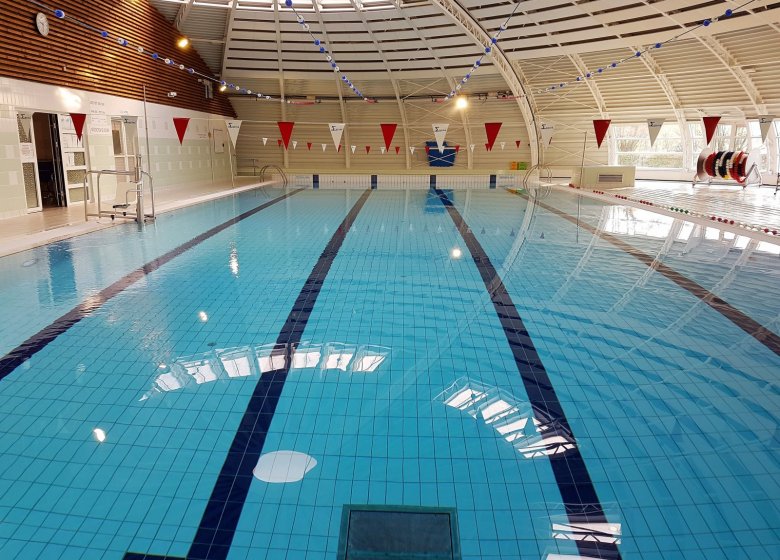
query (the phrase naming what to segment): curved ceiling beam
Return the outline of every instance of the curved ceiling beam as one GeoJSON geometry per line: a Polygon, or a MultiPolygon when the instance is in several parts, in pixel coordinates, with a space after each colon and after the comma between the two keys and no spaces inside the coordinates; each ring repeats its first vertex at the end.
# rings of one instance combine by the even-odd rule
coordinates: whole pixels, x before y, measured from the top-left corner
{"type": "MultiPolygon", "coordinates": [[[[404,153],[406,170],[411,169],[411,165],[410,152],[408,148],[409,142],[408,124],[405,109],[400,94],[397,82],[392,75],[387,58],[379,42],[376,37],[368,19],[365,17],[365,13],[358,4],[357,0],[350,0],[356,12],[359,16],[366,30],[374,43],[380,57],[383,62],[393,89],[401,118],[405,145],[404,153]]],[[[318,1],[314,0],[315,4],[318,1]]]]}
{"type": "MultiPolygon", "coordinates": [[[[435,50],[430,45],[411,18],[409,18],[405,11],[400,9],[400,2],[394,3],[394,8],[397,14],[402,17],[414,32],[422,44],[426,47],[440,69],[445,80],[449,85],[450,88],[454,88],[455,82],[453,78],[449,76],[445,68],[435,50]]],[[[472,143],[470,130],[465,111],[461,111],[461,120],[464,130],[467,147],[472,143]]],[[[466,150],[467,158],[467,169],[473,169],[473,152],[469,149],[466,150]]],[[[447,92],[443,92],[445,95],[447,92]]]]}
{"type": "MultiPolygon", "coordinates": [[[[341,116],[343,123],[347,123],[347,118],[346,105],[343,96],[342,85],[338,77],[338,73],[334,73],[334,77],[335,85],[338,97],[341,116]]],[[[315,0],[313,4],[322,35],[327,45],[332,46],[320,9],[319,2],[315,0]]],[[[351,166],[351,159],[350,161],[351,149],[344,149],[345,168],[349,169],[351,166]]],[[[345,127],[343,140],[345,147],[350,145],[350,135],[349,127],[345,127]]]]}
{"type": "MultiPolygon", "coordinates": [[[[585,83],[598,106],[598,108],[602,118],[607,118],[608,114],[605,101],[595,80],[585,80],[585,83]]],[[[578,54],[569,54],[568,57],[576,68],[580,75],[585,75],[588,71],[587,66],[578,54]]]]}
{"type": "MultiPolygon", "coordinates": [[[[506,82],[516,99],[526,124],[531,150],[532,166],[541,161],[539,136],[536,124],[535,116],[530,103],[527,98],[528,94],[513,66],[501,48],[497,45],[492,45],[491,60],[506,82]]],[[[443,13],[448,16],[470,37],[482,48],[491,43],[491,37],[478,21],[456,0],[432,0],[432,4],[440,8],[443,13]]]]}
{"type": "Polygon", "coordinates": [[[181,5],[176,15],[174,23],[175,26],[178,30],[183,32],[182,28],[184,24],[192,9],[193,4],[195,0],[186,0],[186,2],[181,5]]]}
{"type": "MultiPolygon", "coordinates": [[[[678,96],[674,88],[653,57],[649,51],[639,58],[648,71],[655,79],[669,101],[678,124],[681,134],[683,149],[683,165],[686,170],[693,160],[692,150],[693,142],[688,125],[684,109],[678,96]]],[[[629,47],[632,52],[637,52],[638,47],[629,47]]]]}
{"type": "MultiPolygon", "coordinates": [[[[743,88],[755,110],[760,113],[764,107],[759,93],[756,87],[744,71],[740,68],[722,45],[711,35],[701,35],[695,34],[695,38],[716,57],[731,74],[739,85],[743,88]]],[[[643,4],[653,7],[656,11],[682,29],[685,30],[685,25],[672,15],[667,12],[661,10],[644,0],[643,4]]]]}

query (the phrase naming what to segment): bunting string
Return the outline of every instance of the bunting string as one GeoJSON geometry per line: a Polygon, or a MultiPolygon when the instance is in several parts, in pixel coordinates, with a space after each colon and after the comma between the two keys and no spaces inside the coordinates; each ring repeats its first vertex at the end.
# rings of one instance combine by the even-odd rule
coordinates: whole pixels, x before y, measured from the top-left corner
{"type": "Polygon", "coordinates": [[[54,15],[56,19],[71,22],[108,40],[114,39],[118,45],[156,62],[160,62],[169,67],[173,68],[218,84],[226,89],[261,99],[279,101],[283,101],[280,97],[266,95],[254,92],[250,89],[224,81],[217,77],[200,72],[191,67],[176,63],[172,57],[159,54],[155,49],[151,49],[139,44],[135,44],[123,37],[107,30],[99,28],[89,23],[67,14],[61,9],[53,8],[39,0],[25,0],[28,2],[54,15]]]}
{"type": "MultiPolygon", "coordinates": [[[[543,89],[537,89],[532,93],[541,94],[556,92],[571,84],[575,85],[597,77],[610,69],[614,69],[626,62],[640,58],[650,51],[660,49],[664,46],[679,40],[686,35],[703,27],[707,27],[723,19],[729,18],[756,0],[749,0],[734,8],[726,9],[722,14],[715,17],[706,19],[697,24],[666,40],[653,43],[643,49],[637,50],[634,54],[598,67],[595,71],[590,71],[565,81],[554,84],[543,89]]],[[[458,94],[472,76],[481,66],[485,57],[490,55],[497,46],[498,40],[502,32],[508,28],[508,24],[518,9],[521,2],[517,2],[511,13],[491,39],[490,44],[484,46],[484,52],[475,62],[471,69],[467,72],[457,85],[442,100],[446,102],[450,100],[458,94]]],[[[517,98],[526,98],[529,94],[522,94],[517,98]]]]}
{"type": "Polygon", "coordinates": [[[293,0],[285,0],[285,5],[292,10],[295,15],[300,26],[308,33],[311,38],[313,43],[320,53],[325,55],[326,60],[329,64],[334,72],[341,76],[341,82],[352,90],[353,93],[364,100],[368,100],[349,78],[344,74],[326,47],[324,41],[315,36],[303,15],[299,13],[294,5],[293,0]]]}

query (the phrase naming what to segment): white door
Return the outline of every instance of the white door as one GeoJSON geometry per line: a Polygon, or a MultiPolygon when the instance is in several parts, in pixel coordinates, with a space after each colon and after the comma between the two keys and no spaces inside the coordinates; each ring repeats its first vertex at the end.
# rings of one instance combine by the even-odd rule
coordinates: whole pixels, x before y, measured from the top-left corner
{"type": "Polygon", "coordinates": [[[17,112],[17,124],[20,146],[20,158],[22,166],[27,208],[28,213],[42,211],[42,203],[35,145],[35,140],[32,116],[32,111],[17,112]]]}

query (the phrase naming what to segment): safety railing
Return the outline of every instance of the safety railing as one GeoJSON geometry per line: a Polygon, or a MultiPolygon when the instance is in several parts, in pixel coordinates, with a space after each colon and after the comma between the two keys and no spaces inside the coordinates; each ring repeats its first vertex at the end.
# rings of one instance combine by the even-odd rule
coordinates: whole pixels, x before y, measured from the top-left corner
{"type": "Polygon", "coordinates": [[[263,166],[260,172],[261,181],[266,181],[266,173],[269,169],[274,171],[278,173],[281,177],[284,186],[286,187],[288,184],[288,178],[283,169],[277,165],[269,164],[263,166]]]}
{"type": "Polygon", "coordinates": [[[97,170],[87,170],[84,179],[84,204],[85,222],[91,217],[109,217],[113,220],[118,217],[136,220],[139,224],[143,224],[146,219],[156,219],[153,179],[151,175],[140,168],[140,157],[136,167],[133,171],[97,170]],[[103,210],[102,206],[101,185],[101,178],[106,175],[131,177],[130,183],[135,183],[136,189],[126,189],[124,203],[114,204],[111,210],[103,210]],[[88,208],[89,192],[89,178],[96,174],[96,213],[90,213],[88,208]],[[144,213],[144,177],[149,179],[149,197],[151,208],[151,214],[144,213]],[[131,194],[136,194],[136,212],[128,212],[131,194]]]}

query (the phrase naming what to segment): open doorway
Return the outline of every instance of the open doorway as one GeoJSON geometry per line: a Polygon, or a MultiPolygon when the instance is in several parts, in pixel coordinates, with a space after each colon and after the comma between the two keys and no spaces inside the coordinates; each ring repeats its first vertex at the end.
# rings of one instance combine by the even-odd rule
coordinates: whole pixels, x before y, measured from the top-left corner
{"type": "MultiPolygon", "coordinates": [[[[115,170],[123,172],[135,170],[138,164],[138,156],[139,152],[137,122],[137,117],[111,117],[111,124],[115,165],[115,170]]],[[[124,175],[117,175],[116,201],[126,202],[126,191],[135,191],[136,185],[132,176],[124,175]]]]}
{"type": "Polygon", "coordinates": [[[37,112],[32,116],[37,167],[40,184],[41,205],[43,209],[67,206],[67,201],[65,181],[63,171],[58,119],[56,114],[41,113],[37,112]]]}

